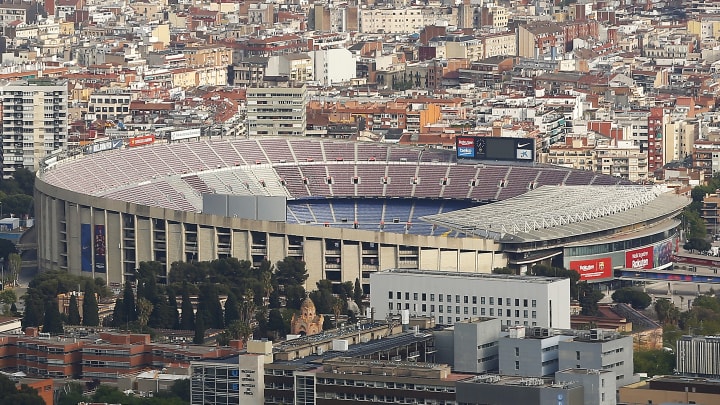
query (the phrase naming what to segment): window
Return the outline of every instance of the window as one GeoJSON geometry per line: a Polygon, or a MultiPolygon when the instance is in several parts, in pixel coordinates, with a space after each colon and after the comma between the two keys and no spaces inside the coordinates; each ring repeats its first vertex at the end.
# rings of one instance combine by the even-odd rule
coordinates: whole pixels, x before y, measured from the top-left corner
{"type": "Polygon", "coordinates": [[[580,360],[580,351],[576,351],[576,360],[580,360]]]}
{"type": "Polygon", "coordinates": [[[463,309],[463,313],[466,315],[469,313],[468,308],[469,307],[464,307],[463,309]]]}
{"type": "Polygon", "coordinates": [[[490,308],[489,310],[489,314],[490,316],[494,316],[494,308],[490,308]]]}
{"type": "Polygon", "coordinates": [[[398,311],[401,310],[401,303],[397,303],[396,306],[396,308],[398,311]]]}
{"type": "Polygon", "coordinates": [[[443,316],[439,316],[438,321],[438,323],[443,324],[443,316]]]}
{"type": "Polygon", "coordinates": [[[523,318],[528,318],[528,310],[523,310],[523,318]]]}
{"type": "Polygon", "coordinates": [[[477,296],[473,296],[472,299],[472,304],[475,305],[477,304],[477,296]]]}
{"type": "Polygon", "coordinates": [[[537,301],[536,300],[533,300],[531,301],[531,305],[534,309],[537,305],[537,301]]]}
{"type": "Polygon", "coordinates": [[[498,305],[503,305],[503,299],[500,297],[498,297],[498,305]]]}
{"type": "Polygon", "coordinates": [[[528,300],[526,299],[523,300],[523,305],[524,307],[528,307],[528,300]]]}
{"type": "Polygon", "coordinates": [[[452,302],[452,296],[448,294],[446,297],[446,299],[448,303],[452,302]]]}
{"type": "Polygon", "coordinates": [[[452,306],[448,305],[446,308],[446,312],[448,313],[452,313],[452,306]]]}
{"type": "Polygon", "coordinates": [[[432,304],[430,306],[430,312],[435,312],[435,306],[436,305],[432,304]]]}
{"type": "Polygon", "coordinates": [[[486,310],[484,307],[480,309],[480,314],[481,316],[485,316],[486,314],[486,310]]]}
{"type": "Polygon", "coordinates": [[[489,297],[489,303],[490,305],[494,305],[494,297],[489,297]]]}
{"type": "Polygon", "coordinates": [[[463,303],[468,304],[469,302],[469,298],[468,296],[464,296],[463,299],[463,303]]]}
{"type": "Polygon", "coordinates": [[[460,314],[460,306],[456,306],[455,308],[455,312],[456,314],[460,314]]]}
{"type": "Polygon", "coordinates": [[[438,297],[439,302],[443,302],[443,295],[441,294],[439,294],[438,297]]]}
{"type": "Polygon", "coordinates": [[[509,309],[506,310],[506,315],[507,317],[511,317],[512,315],[511,310],[509,309]]]}
{"type": "Polygon", "coordinates": [[[537,313],[536,311],[532,311],[531,313],[531,317],[534,319],[538,318],[537,317],[537,313]]]}
{"type": "Polygon", "coordinates": [[[421,298],[422,296],[422,301],[426,301],[426,293],[422,293],[421,298]]]}
{"type": "Polygon", "coordinates": [[[430,301],[433,302],[435,301],[435,294],[430,294],[430,301]]]}
{"type": "Polygon", "coordinates": [[[519,370],[520,366],[519,365],[519,361],[515,361],[515,369],[518,370],[519,370]]]}
{"type": "Polygon", "coordinates": [[[515,299],[515,306],[520,306],[520,301],[519,299],[515,299]]]}
{"type": "Polygon", "coordinates": [[[456,303],[460,303],[460,295],[456,295],[455,297],[455,301],[456,303]]]}
{"type": "Polygon", "coordinates": [[[426,312],[426,304],[421,304],[421,310],[423,313],[426,312]]]}
{"type": "Polygon", "coordinates": [[[486,301],[484,296],[480,298],[480,303],[481,305],[485,305],[486,301]]]}
{"type": "Polygon", "coordinates": [[[409,296],[410,298],[409,292],[406,292],[405,295],[405,300],[409,300],[410,299],[409,296]]]}
{"type": "Polygon", "coordinates": [[[413,295],[413,299],[417,301],[418,299],[418,293],[414,293],[413,295]]]}
{"type": "Polygon", "coordinates": [[[393,303],[391,302],[387,303],[389,304],[389,309],[392,310],[393,308],[393,303]]]}
{"type": "Polygon", "coordinates": [[[438,307],[439,313],[443,313],[444,307],[441,305],[438,307]]]}
{"type": "Polygon", "coordinates": [[[392,291],[389,291],[388,295],[388,299],[393,299],[393,295],[392,291]]]}
{"type": "Polygon", "coordinates": [[[472,309],[472,315],[477,315],[477,309],[478,308],[474,307],[472,309]]]}
{"type": "Polygon", "coordinates": [[[515,310],[515,317],[518,318],[520,317],[520,310],[515,310]]]}
{"type": "Polygon", "coordinates": [[[515,347],[515,356],[518,357],[519,357],[520,353],[519,347],[515,347]]]}
{"type": "Polygon", "coordinates": [[[396,298],[399,299],[401,299],[401,292],[397,292],[396,294],[396,298]]]}

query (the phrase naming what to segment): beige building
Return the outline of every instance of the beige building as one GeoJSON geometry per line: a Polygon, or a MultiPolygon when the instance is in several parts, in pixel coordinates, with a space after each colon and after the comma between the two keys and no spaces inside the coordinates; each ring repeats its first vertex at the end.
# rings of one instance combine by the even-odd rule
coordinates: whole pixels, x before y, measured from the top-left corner
{"type": "Polygon", "coordinates": [[[679,376],[657,376],[651,379],[632,384],[619,388],[619,399],[618,403],[633,404],[699,404],[708,405],[720,403],[720,384],[717,380],[679,376]]]}
{"type": "Polygon", "coordinates": [[[682,119],[665,124],[664,133],[664,143],[663,147],[664,155],[664,162],[681,160],[692,154],[694,143],[698,133],[698,126],[696,122],[682,119]]]}
{"type": "Polygon", "coordinates": [[[588,145],[588,138],[566,138],[566,142],[563,144],[558,143],[551,145],[548,152],[541,154],[541,162],[576,169],[592,171],[595,168],[594,163],[593,144],[588,145]]]}
{"type": "Polygon", "coordinates": [[[188,47],[182,50],[187,60],[188,67],[217,67],[221,66],[225,68],[232,63],[232,49],[224,46],[210,45],[205,46],[193,47],[188,47]]]}
{"type": "Polygon", "coordinates": [[[492,34],[479,37],[483,48],[483,58],[487,58],[497,56],[513,56],[517,54],[516,34],[513,32],[508,32],[504,33],[492,34]]]}
{"type": "Polygon", "coordinates": [[[365,33],[406,33],[408,34],[418,32],[423,29],[426,24],[422,8],[416,7],[411,8],[391,9],[366,9],[360,11],[360,32],[365,33]]]}
{"type": "Polygon", "coordinates": [[[625,178],[631,181],[636,181],[643,180],[648,178],[648,157],[647,152],[641,152],[639,146],[635,146],[632,141],[618,141],[614,144],[598,145],[593,151],[596,171],[605,174],[625,178]]]}

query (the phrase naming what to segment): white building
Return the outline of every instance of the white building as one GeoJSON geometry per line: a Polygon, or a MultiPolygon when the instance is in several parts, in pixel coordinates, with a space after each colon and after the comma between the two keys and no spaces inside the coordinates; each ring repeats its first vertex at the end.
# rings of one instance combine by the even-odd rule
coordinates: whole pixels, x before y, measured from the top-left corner
{"type": "Polygon", "coordinates": [[[58,149],[64,148],[67,144],[68,130],[68,91],[66,83],[49,80],[31,80],[25,81],[4,82],[0,87],[0,108],[2,112],[2,125],[0,129],[3,142],[2,165],[3,178],[7,178],[13,174],[16,169],[24,167],[32,171],[37,170],[39,163],[45,156],[58,149]]]}
{"type": "Polygon", "coordinates": [[[382,319],[390,315],[399,315],[401,310],[408,309],[412,315],[433,316],[437,324],[450,325],[472,317],[498,317],[504,325],[520,325],[559,328],[570,328],[570,286],[569,279],[527,276],[499,275],[480,273],[444,272],[401,269],[394,269],[374,273],[370,275],[371,305],[376,319],[382,319]]]}
{"type": "Polygon", "coordinates": [[[356,77],[356,60],[354,55],[347,49],[341,48],[335,49],[326,49],[314,51],[311,54],[314,61],[314,66],[315,80],[323,85],[332,85],[347,82],[356,77]]]}
{"type": "Polygon", "coordinates": [[[305,85],[301,87],[286,86],[282,87],[256,87],[247,89],[247,112],[248,132],[249,136],[304,136],[306,128],[306,114],[307,92],[305,85]]]}
{"type": "Polygon", "coordinates": [[[409,8],[391,8],[383,9],[377,8],[360,10],[360,15],[359,24],[361,33],[406,33],[408,34],[418,32],[423,29],[426,24],[425,17],[422,8],[415,7],[409,8]]]}

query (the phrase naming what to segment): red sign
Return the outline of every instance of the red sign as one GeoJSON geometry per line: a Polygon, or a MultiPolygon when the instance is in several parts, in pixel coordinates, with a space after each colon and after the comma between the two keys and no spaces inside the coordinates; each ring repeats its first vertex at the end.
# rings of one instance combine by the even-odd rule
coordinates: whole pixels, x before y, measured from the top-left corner
{"type": "Polygon", "coordinates": [[[629,269],[653,269],[653,246],[643,248],[634,250],[630,250],[626,252],[625,267],[629,269]]]}
{"type": "Polygon", "coordinates": [[[132,138],[129,139],[129,146],[132,147],[147,145],[151,144],[155,142],[155,135],[149,135],[145,136],[141,136],[132,138]]]}
{"type": "Polygon", "coordinates": [[[458,138],[458,146],[461,147],[474,147],[474,142],[473,138],[458,138]]]}
{"type": "Polygon", "coordinates": [[[594,259],[577,261],[571,261],[569,264],[570,269],[580,273],[580,280],[583,281],[612,277],[612,269],[611,258],[607,257],[594,259]]]}

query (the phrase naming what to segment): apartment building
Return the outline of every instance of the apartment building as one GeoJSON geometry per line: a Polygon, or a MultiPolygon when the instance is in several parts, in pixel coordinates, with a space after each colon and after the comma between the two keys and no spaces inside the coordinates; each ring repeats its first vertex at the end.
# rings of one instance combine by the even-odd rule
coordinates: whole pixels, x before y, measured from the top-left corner
{"type": "Polygon", "coordinates": [[[40,162],[44,157],[54,151],[66,147],[68,132],[68,90],[67,83],[63,81],[41,80],[28,80],[7,82],[0,84],[0,109],[2,113],[2,123],[0,127],[3,141],[2,160],[3,178],[9,178],[17,168],[26,168],[33,171],[37,170],[40,162]]]}
{"type": "Polygon", "coordinates": [[[409,34],[418,32],[426,26],[423,9],[419,7],[409,7],[411,8],[373,9],[363,9],[359,11],[359,28],[361,33],[404,33],[409,34]]]}
{"type": "Polygon", "coordinates": [[[307,118],[306,117],[307,91],[305,84],[298,87],[286,82],[277,87],[255,87],[247,89],[247,111],[248,131],[249,137],[260,136],[305,136],[307,118]]]}
{"type": "Polygon", "coordinates": [[[98,120],[115,120],[120,119],[129,114],[130,102],[136,98],[130,91],[117,89],[108,89],[95,92],[90,95],[88,106],[88,111],[85,115],[85,120],[91,122],[98,120]]]}
{"type": "Polygon", "coordinates": [[[677,372],[684,375],[689,376],[715,378],[720,378],[720,362],[717,361],[720,354],[720,338],[715,336],[684,336],[676,342],[676,356],[677,372]]]}
{"type": "Polygon", "coordinates": [[[648,179],[648,154],[641,151],[640,147],[635,145],[632,141],[618,141],[612,144],[605,144],[597,145],[592,152],[595,163],[595,171],[600,173],[624,178],[633,181],[640,181],[648,179]]]}

